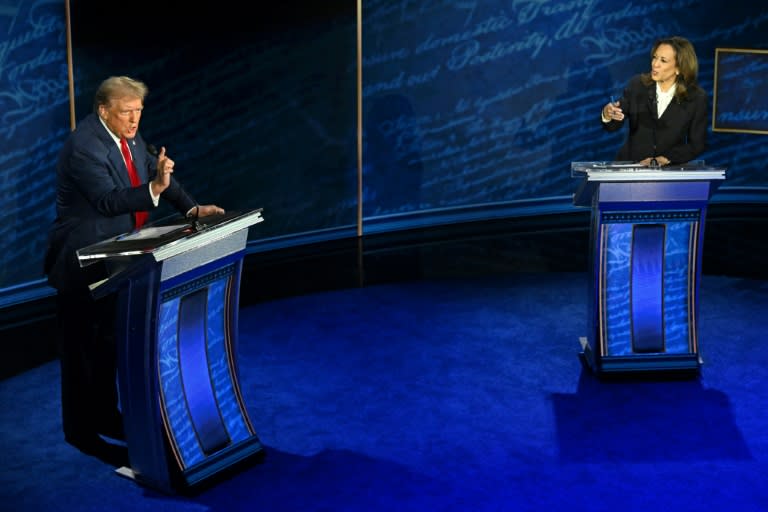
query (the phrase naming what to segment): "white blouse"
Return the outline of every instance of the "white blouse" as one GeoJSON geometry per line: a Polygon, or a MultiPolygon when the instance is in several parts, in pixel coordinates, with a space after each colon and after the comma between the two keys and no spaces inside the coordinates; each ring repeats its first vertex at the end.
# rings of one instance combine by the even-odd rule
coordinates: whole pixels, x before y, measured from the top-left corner
{"type": "Polygon", "coordinates": [[[662,91],[660,86],[657,81],[656,88],[657,107],[658,117],[661,117],[672,99],[674,95],[676,88],[676,84],[673,84],[667,92],[662,91]]]}

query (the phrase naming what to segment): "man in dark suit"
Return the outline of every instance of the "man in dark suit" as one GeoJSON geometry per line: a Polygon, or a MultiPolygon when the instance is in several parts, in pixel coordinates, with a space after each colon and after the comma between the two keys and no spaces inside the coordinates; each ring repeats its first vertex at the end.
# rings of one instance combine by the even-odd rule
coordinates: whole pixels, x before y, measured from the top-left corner
{"type": "Polygon", "coordinates": [[[185,216],[201,216],[225,213],[217,205],[199,205],[172,176],[174,164],[162,147],[157,156],[151,155],[138,130],[147,90],[146,84],[128,77],[121,76],[107,78],[96,91],[93,112],[80,122],[61,149],[57,165],[56,218],[50,230],[49,245],[45,260],[45,271],[49,282],[57,291],[58,347],[61,366],[61,397],[63,429],[66,441],[87,453],[101,455],[105,447],[104,436],[116,439],[124,438],[116,384],[116,352],[114,332],[115,297],[93,300],[89,285],[107,277],[105,269],[97,264],[80,268],[76,250],[101,241],[140,228],[160,200],[166,200],[185,216]]]}
{"type": "Polygon", "coordinates": [[[653,46],[651,52],[651,71],[631,78],[620,100],[610,102],[602,108],[602,126],[609,131],[621,130],[625,119],[629,118],[629,135],[617,154],[616,160],[638,162],[644,165],[659,166],[684,163],[693,160],[706,150],[707,122],[707,94],[697,83],[698,63],[693,45],[684,38],[676,36],[659,40],[653,46]]]}

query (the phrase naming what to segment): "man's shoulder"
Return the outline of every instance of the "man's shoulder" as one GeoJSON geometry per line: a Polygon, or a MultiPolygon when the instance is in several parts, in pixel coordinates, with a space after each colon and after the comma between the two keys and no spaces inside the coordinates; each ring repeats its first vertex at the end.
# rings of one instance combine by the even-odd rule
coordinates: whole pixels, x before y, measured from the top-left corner
{"type": "Polygon", "coordinates": [[[103,160],[107,158],[110,150],[108,142],[111,142],[108,135],[95,114],[92,114],[82,119],[71,133],[60,151],[60,158],[66,161],[75,156],[85,158],[89,160],[103,160]]]}
{"type": "Polygon", "coordinates": [[[108,135],[95,114],[92,113],[81,120],[77,125],[75,129],[71,134],[71,139],[73,143],[77,145],[82,144],[92,144],[96,141],[101,141],[103,142],[108,139],[108,135]]]}
{"type": "Polygon", "coordinates": [[[94,113],[90,113],[78,122],[73,133],[82,136],[93,136],[97,133],[96,128],[103,128],[98,120],[98,116],[94,113]]]}

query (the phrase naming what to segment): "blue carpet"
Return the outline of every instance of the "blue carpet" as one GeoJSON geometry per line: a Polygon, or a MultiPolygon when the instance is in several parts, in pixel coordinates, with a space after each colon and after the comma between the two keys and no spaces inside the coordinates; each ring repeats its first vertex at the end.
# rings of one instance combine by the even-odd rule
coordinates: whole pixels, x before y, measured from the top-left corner
{"type": "Polygon", "coordinates": [[[58,363],[52,362],[0,382],[0,454],[0,510],[7,511],[524,511],[768,511],[768,412],[767,281],[704,275],[701,288],[699,330],[704,364],[699,378],[599,381],[580,366],[578,337],[586,335],[587,276],[579,273],[545,273],[406,282],[291,297],[247,306],[240,313],[240,379],[252,422],[265,448],[264,460],[193,496],[164,496],[116,475],[111,467],[66,445],[59,430],[58,363]]]}

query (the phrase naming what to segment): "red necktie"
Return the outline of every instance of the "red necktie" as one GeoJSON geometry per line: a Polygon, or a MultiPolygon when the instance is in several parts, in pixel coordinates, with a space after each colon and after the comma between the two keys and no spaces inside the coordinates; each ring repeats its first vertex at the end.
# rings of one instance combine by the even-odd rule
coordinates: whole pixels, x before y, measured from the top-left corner
{"type": "MultiPolygon", "coordinates": [[[[135,167],[125,138],[121,138],[120,143],[123,156],[124,157],[130,180],[133,187],[141,186],[141,182],[139,178],[135,167]]],[[[147,220],[149,215],[147,211],[139,211],[134,212],[136,229],[140,229],[147,220]]]]}

